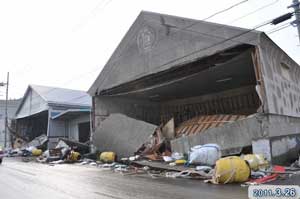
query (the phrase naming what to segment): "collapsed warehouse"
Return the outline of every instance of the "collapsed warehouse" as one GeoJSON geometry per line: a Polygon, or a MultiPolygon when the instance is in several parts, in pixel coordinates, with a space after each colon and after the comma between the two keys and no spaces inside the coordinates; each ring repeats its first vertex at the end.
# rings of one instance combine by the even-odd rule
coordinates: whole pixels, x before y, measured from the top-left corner
{"type": "Polygon", "coordinates": [[[28,142],[42,135],[46,135],[48,138],[48,148],[53,148],[58,142],[60,138],[66,138],[81,142],[88,142],[90,139],[90,120],[91,98],[86,92],[82,91],[60,88],[33,85],[29,85],[19,106],[16,112],[16,135],[28,142]]]}
{"type": "MultiPolygon", "coordinates": [[[[138,17],[125,36],[89,90],[93,98],[92,121],[94,144],[100,150],[114,150],[114,147],[124,145],[120,142],[132,142],[121,136],[124,128],[112,131],[103,130],[102,125],[111,114],[120,113],[132,118],[156,125],[164,124],[174,117],[176,129],[171,144],[173,151],[187,153],[191,147],[198,144],[215,143],[219,144],[225,154],[234,154],[239,153],[245,148],[249,148],[254,152],[263,153],[269,160],[276,162],[292,160],[296,156],[300,146],[300,67],[264,33],[230,26],[143,11],[138,17]],[[113,138],[109,145],[104,138],[109,136],[113,138]]],[[[139,136],[143,132],[136,132],[135,136],[139,136]]]]}

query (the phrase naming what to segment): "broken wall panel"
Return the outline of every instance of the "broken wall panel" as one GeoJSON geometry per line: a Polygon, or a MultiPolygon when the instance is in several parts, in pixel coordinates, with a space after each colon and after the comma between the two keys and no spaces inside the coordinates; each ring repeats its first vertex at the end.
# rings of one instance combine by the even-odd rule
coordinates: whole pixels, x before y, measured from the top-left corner
{"type": "Polygon", "coordinates": [[[300,66],[294,61],[262,32],[245,30],[240,28],[154,13],[142,12],[119,45],[88,92],[94,97],[95,106],[93,111],[95,128],[97,131],[110,113],[122,113],[128,116],[155,124],[165,123],[174,117],[175,126],[192,118],[210,115],[249,115],[256,114],[255,116],[212,128],[203,127],[204,131],[201,133],[179,138],[172,141],[175,148],[180,152],[189,150],[191,146],[211,142],[217,143],[225,150],[250,146],[252,139],[280,136],[300,133],[298,122],[300,115],[300,66]],[[194,24],[187,29],[171,34],[177,28],[184,27],[194,24]],[[243,36],[239,33],[247,31],[243,36]]]}
{"type": "Polygon", "coordinates": [[[176,137],[179,137],[183,135],[187,136],[190,135],[196,134],[206,130],[210,128],[218,127],[238,120],[246,118],[246,116],[244,115],[207,115],[203,116],[199,116],[184,122],[179,125],[176,129],[176,137]]]}
{"type": "Polygon", "coordinates": [[[47,134],[48,124],[48,111],[43,111],[45,112],[42,112],[32,116],[19,119],[18,118],[17,127],[17,133],[23,137],[28,138],[26,139],[31,140],[43,134],[47,134]]]}
{"type": "Polygon", "coordinates": [[[263,137],[263,131],[260,118],[255,115],[254,116],[239,120],[235,121],[237,122],[228,123],[222,126],[207,129],[201,133],[188,136],[184,136],[171,141],[172,152],[188,153],[190,150],[190,148],[196,145],[200,145],[210,143],[215,143],[219,145],[224,153],[221,154],[226,155],[231,154],[232,151],[240,150],[246,146],[251,146],[252,140],[258,137],[263,137]]]}
{"type": "Polygon", "coordinates": [[[108,116],[113,113],[120,113],[136,119],[151,123],[157,125],[161,124],[160,123],[160,107],[159,103],[152,102],[144,100],[132,99],[121,97],[112,97],[98,96],[94,98],[95,102],[95,110],[94,108],[95,114],[96,124],[104,118],[108,116]]]}
{"type": "Polygon", "coordinates": [[[261,62],[262,70],[263,81],[265,88],[266,97],[266,101],[265,112],[275,114],[291,116],[300,117],[300,68],[298,64],[294,61],[266,36],[265,35],[259,47],[259,57],[261,62]]]}
{"type": "Polygon", "coordinates": [[[112,151],[116,153],[120,158],[125,157],[132,156],[140,148],[142,144],[146,142],[150,136],[153,134],[157,127],[157,126],[149,123],[131,118],[121,114],[112,114],[103,121],[102,121],[100,125],[96,127],[96,130],[93,136],[94,141],[94,145],[101,151],[112,151]]]}
{"type": "Polygon", "coordinates": [[[259,107],[261,103],[257,94],[253,86],[239,88],[213,94],[178,100],[174,100],[166,102],[162,104],[161,115],[161,122],[164,123],[174,116],[175,124],[179,125],[178,124],[197,116],[209,115],[220,114],[232,114],[249,115],[255,113],[259,107]]]}

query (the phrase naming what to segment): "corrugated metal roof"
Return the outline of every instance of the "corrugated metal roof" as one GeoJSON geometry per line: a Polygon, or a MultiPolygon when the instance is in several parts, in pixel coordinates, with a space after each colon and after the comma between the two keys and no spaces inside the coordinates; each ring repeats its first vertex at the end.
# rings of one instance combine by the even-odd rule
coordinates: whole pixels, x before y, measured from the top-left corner
{"type": "Polygon", "coordinates": [[[16,118],[22,118],[26,117],[30,115],[36,114],[49,109],[49,106],[56,107],[56,106],[60,107],[64,107],[66,109],[90,109],[92,105],[92,100],[90,96],[85,91],[75,90],[63,88],[52,87],[36,85],[29,85],[16,112],[16,118]],[[28,98],[30,98],[29,103],[33,103],[34,100],[34,106],[30,105],[25,112],[21,113],[20,112],[25,103],[28,98]],[[34,91],[35,95],[33,97],[32,94],[34,91]],[[34,98],[35,99],[31,99],[31,97],[34,98]]]}
{"type": "Polygon", "coordinates": [[[30,87],[40,95],[48,104],[67,105],[92,106],[92,101],[90,96],[84,91],[70,89],[53,87],[44,86],[36,85],[31,85],[28,87],[30,87]]]}
{"type": "Polygon", "coordinates": [[[208,115],[196,117],[186,121],[182,123],[177,127],[175,131],[176,133],[176,137],[179,137],[183,135],[188,135],[197,134],[201,132],[210,128],[217,127],[221,126],[227,123],[233,122],[238,120],[246,118],[248,116],[242,115],[224,115],[220,114],[222,115],[208,115]]]}

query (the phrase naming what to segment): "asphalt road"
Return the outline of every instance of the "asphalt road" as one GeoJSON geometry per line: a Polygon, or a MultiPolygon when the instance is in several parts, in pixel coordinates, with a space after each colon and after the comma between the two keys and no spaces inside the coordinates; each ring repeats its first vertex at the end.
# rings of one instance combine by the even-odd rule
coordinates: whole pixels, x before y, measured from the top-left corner
{"type": "Polygon", "coordinates": [[[0,198],[7,199],[77,199],[125,199],[129,198],[146,199],[150,198],[177,199],[198,198],[196,199],[218,198],[222,199],[243,198],[247,198],[247,188],[243,188],[238,185],[216,185],[206,184],[198,180],[155,178],[146,175],[132,176],[124,176],[118,173],[114,173],[111,171],[104,171],[97,168],[75,165],[59,165],[51,166],[43,164],[21,162],[11,158],[6,158],[0,168],[0,198]]]}

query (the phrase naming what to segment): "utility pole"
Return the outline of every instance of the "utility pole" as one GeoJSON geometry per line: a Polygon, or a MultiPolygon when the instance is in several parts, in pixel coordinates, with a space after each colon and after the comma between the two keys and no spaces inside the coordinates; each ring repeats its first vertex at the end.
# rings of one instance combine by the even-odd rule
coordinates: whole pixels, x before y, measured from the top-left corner
{"type": "Polygon", "coordinates": [[[298,30],[298,34],[299,40],[300,42],[300,4],[299,0],[293,0],[293,1],[292,5],[288,6],[288,8],[293,8],[295,13],[295,16],[296,20],[291,23],[295,28],[296,26],[298,30]]]}
{"type": "Polygon", "coordinates": [[[9,79],[9,71],[7,74],[6,92],[6,96],[5,109],[5,133],[4,144],[4,148],[8,147],[7,146],[7,138],[8,122],[8,95],[9,79]]]}

